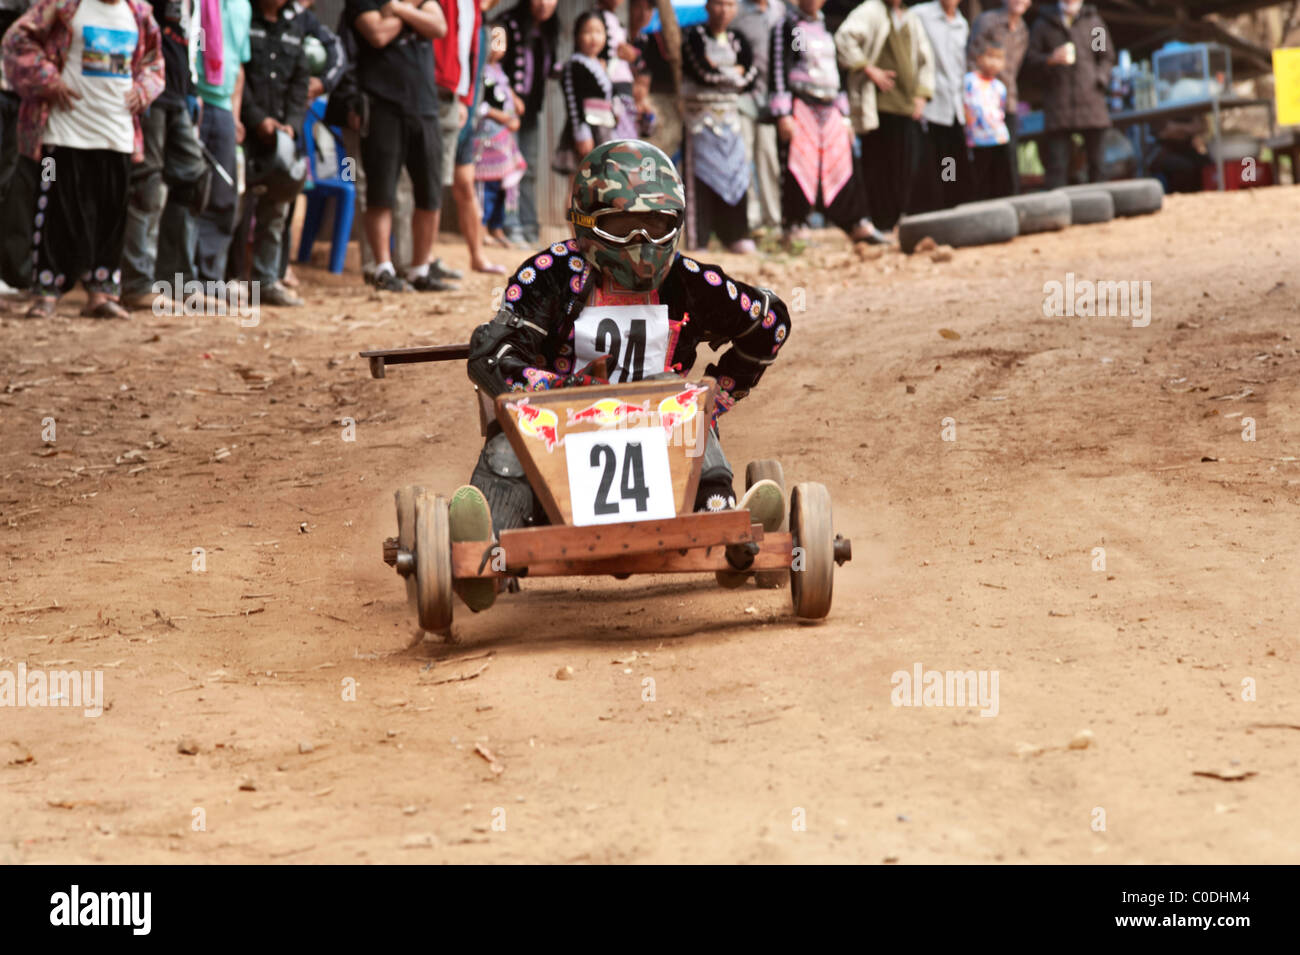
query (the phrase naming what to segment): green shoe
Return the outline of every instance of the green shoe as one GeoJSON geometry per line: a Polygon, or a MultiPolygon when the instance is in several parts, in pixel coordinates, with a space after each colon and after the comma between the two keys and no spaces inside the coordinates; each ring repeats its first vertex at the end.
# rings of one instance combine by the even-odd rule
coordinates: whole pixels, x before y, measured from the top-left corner
{"type": "Polygon", "coordinates": [[[784,519],[786,506],[784,494],[778,484],[769,478],[757,482],[746,491],[739,504],[737,509],[749,509],[752,523],[760,523],[766,532],[775,532],[779,530],[784,519]]]}
{"type": "MultiPolygon", "coordinates": [[[[453,543],[462,542],[481,542],[486,546],[493,542],[491,511],[488,501],[479,489],[471,485],[465,485],[457,489],[451,497],[449,505],[450,536],[453,543]]],[[[453,580],[453,590],[474,613],[490,608],[495,601],[498,583],[495,578],[453,580]]]]}

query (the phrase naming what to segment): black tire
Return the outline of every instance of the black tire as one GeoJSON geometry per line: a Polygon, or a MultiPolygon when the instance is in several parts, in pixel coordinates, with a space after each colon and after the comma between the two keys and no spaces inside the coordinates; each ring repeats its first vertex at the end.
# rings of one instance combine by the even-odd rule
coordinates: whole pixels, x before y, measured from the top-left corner
{"type": "Polygon", "coordinates": [[[825,486],[818,483],[806,482],[794,486],[790,502],[790,524],[793,546],[802,549],[795,554],[790,573],[792,601],[795,614],[804,619],[823,619],[829,612],[832,600],[834,568],[834,537],[830,496],[825,486]]]}
{"type": "Polygon", "coordinates": [[[1099,189],[1064,189],[1056,191],[1067,197],[1070,204],[1073,225],[1096,224],[1112,221],[1115,215],[1114,202],[1109,192],[1099,189]]]}
{"type": "Polygon", "coordinates": [[[902,251],[911,254],[923,238],[930,237],[935,243],[956,248],[1009,241],[1019,234],[1019,217],[1014,207],[1006,201],[991,201],[983,203],[976,203],[947,210],[904,217],[899,223],[899,241],[902,251]]]}
{"type": "Polygon", "coordinates": [[[1017,211],[1019,234],[1023,235],[1064,229],[1072,223],[1071,207],[1068,197],[1054,191],[1034,193],[1009,197],[1005,199],[1017,211]]]}
{"type": "Polygon", "coordinates": [[[1161,210],[1163,206],[1164,190],[1159,180],[1148,178],[1144,179],[1133,179],[1065,187],[1065,191],[1069,192],[1074,190],[1083,191],[1102,189],[1109,193],[1114,203],[1115,216],[1128,217],[1153,213],[1161,210]]]}
{"type": "MultiPolygon", "coordinates": [[[[745,485],[747,490],[760,480],[770,479],[776,482],[785,495],[787,490],[782,465],[778,460],[765,459],[751,462],[747,465],[745,485]]],[[[757,587],[765,589],[777,589],[785,586],[789,578],[788,572],[783,570],[756,571],[754,576],[757,587]]],[[[780,531],[789,532],[788,513],[782,523],[780,531]]]]}

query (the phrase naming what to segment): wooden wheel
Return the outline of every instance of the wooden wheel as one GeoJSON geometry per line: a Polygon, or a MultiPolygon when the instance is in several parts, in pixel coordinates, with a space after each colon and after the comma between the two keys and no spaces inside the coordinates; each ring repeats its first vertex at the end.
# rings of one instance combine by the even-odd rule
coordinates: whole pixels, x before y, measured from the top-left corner
{"type": "MultiPolygon", "coordinates": [[[[398,545],[400,550],[411,554],[415,554],[415,500],[425,490],[419,486],[405,486],[395,492],[398,532],[398,545]]],[[[414,574],[405,576],[405,583],[409,606],[416,608],[416,580],[414,574]]]]}
{"type": "Polygon", "coordinates": [[[793,608],[799,617],[810,619],[823,619],[831,609],[835,547],[829,491],[819,483],[805,482],[795,486],[791,495],[789,524],[794,550],[790,577],[793,608]]]}
{"type": "MultiPolygon", "coordinates": [[[[771,479],[779,485],[783,493],[787,493],[782,464],[778,460],[764,459],[748,463],[746,471],[746,491],[760,480],[771,479]]],[[[778,570],[756,571],[754,577],[758,587],[766,589],[775,589],[785,586],[788,576],[786,571],[778,570]]],[[[781,531],[789,531],[788,518],[782,521],[781,531]]]]}
{"type": "Polygon", "coordinates": [[[422,629],[433,632],[446,632],[452,623],[453,602],[450,525],[447,499],[439,495],[432,495],[423,491],[415,497],[415,572],[412,576],[416,583],[416,598],[419,624],[422,629]]]}

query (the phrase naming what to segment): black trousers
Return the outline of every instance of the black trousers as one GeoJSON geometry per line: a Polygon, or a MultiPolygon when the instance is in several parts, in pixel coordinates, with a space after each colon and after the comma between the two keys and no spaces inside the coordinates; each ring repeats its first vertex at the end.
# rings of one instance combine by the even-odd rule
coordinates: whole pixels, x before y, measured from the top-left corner
{"type": "Polygon", "coordinates": [[[878,128],[860,137],[863,178],[867,185],[868,199],[873,224],[879,229],[887,231],[893,228],[909,205],[921,147],[920,123],[907,116],[880,112],[878,128]]]}
{"type": "Polygon", "coordinates": [[[725,246],[749,237],[747,218],[747,195],[742,197],[736,204],[730,205],[713,189],[696,176],[692,183],[692,198],[695,213],[694,226],[696,247],[706,247],[711,234],[715,233],[725,246]]]}
{"type": "Polygon", "coordinates": [[[1102,145],[1105,129],[1060,130],[1045,133],[1040,141],[1045,171],[1045,187],[1051,190],[1069,184],[1070,163],[1073,151],[1072,132],[1079,132],[1084,140],[1087,170],[1087,182],[1094,183],[1104,181],[1102,166],[1103,152],[1102,145]]]}
{"type": "Polygon", "coordinates": [[[972,191],[970,199],[981,200],[1005,197],[1013,194],[1012,161],[1009,143],[995,146],[977,147],[972,148],[971,177],[972,191]]]}
{"type": "Polygon", "coordinates": [[[781,172],[781,203],[783,228],[789,229],[805,222],[810,212],[819,207],[831,223],[850,235],[860,222],[869,217],[868,198],[861,177],[856,169],[830,204],[826,204],[824,196],[819,189],[816,205],[809,203],[802,189],[789,171],[789,144],[777,143],[781,172]]]}
{"type": "Polygon", "coordinates": [[[951,208],[972,197],[970,167],[964,127],[958,124],[944,125],[926,122],[921,139],[921,150],[908,213],[922,213],[951,208]]]}
{"type": "Polygon", "coordinates": [[[36,210],[32,223],[33,263],[33,289],[42,296],[57,297],[71,289],[80,278],[87,290],[117,295],[120,291],[120,264],[123,249],[131,165],[131,155],[104,149],[86,150],[60,146],[45,146],[37,187],[36,210]]]}
{"type": "Polygon", "coordinates": [[[1019,128],[1019,116],[1014,110],[1009,110],[1005,116],[1005,121],[1009,134],[1009,142],[1010,164],[1012,188],[1012,195],[1018,195],[1020,191],[1020,183],[1018,165],[1019,128]]]}

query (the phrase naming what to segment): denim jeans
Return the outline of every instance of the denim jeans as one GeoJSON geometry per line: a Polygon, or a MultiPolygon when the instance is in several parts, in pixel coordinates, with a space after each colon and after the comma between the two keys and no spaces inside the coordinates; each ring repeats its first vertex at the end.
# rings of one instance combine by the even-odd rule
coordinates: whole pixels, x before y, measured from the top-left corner
{"type": "Polygon", "coordinates": [[[122,287],[125,294],[148,294],[156,277],[169,281],[178,270],[188,278],[193,276],[192,229],[188,224],[189,213],[177,203],[171,204],[179,211],[163,216],[168,184],[192,184],[202,176],[206,167],[189,112],[184,106],[161,106],[155,103],[141,119],[145,158],[132,169],[122,262],[122,287]],[[165,262],[159,263],[159,249],[165,249],[165,262]]]}
{"type": "MultiPolygon", "coordinates": [[[[505,228],[514,240],[526,242],[529,246],[538,244],[540,232],[536,198],[539,162],[539,148],[541,139],[539,126],[535,118],[532,123],[523,122],[517,134],[518,145],[528,165],[518,187],[518,202],[517,211],[508,211],[506,215],[505,228]]],[[[547,162],[549,168],[549,156],[547,162]]]]}
{"type": "MultiPolygon", "coordinates": [[[[203,281],[221,281],[225,279],[229,251],[234,233],[238,203],[238,197],[233,186],[228,185],[219,175],[214,175],[207,207],[196,221],[196,241],[195,262],[197,277],[203,281]]],[[[230,111],[205,102],[200,127],[200,137],[203,144],[234,181],[236,177],[236,150],[234,117],[230,111]]]]}

